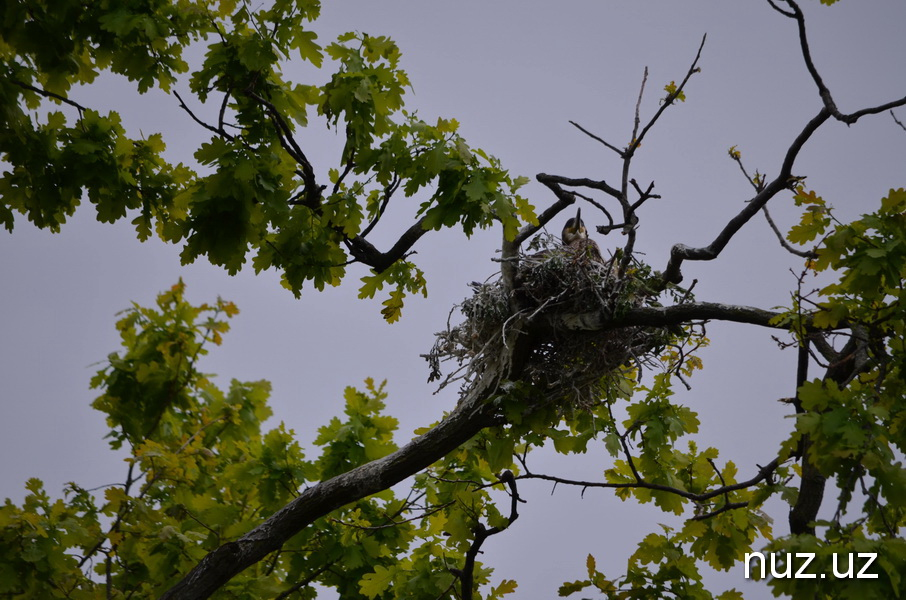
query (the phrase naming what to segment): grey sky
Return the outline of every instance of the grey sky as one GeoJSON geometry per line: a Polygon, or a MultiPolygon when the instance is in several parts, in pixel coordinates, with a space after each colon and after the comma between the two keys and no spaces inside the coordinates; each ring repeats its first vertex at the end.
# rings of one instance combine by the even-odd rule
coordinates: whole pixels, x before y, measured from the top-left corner
{"type": "MultiPolygon", "coordinates": [[[[642,213],[638,246],[654,269],[663,269],[671,244],[705,245],[742,206],[752,190],[726,152],[736,144],[749,170],[776,174],[785,148],[821,105],[799,53],[795,25],[761,1],[727,2],[425,2],[333,0],[315,27],[324,42],[349,29],[395,38],[415,90],[407,104],[426,119],[455,116],[467,141],[499,157],[512,174],[548,173],[619,180],[617,156],[567,124],[570,118],[618,146],[627,144],[643,69],[650,67],[642,118],[652,115],[665,84],[683,77],[705,32],[708,36],[699,73],[687,86],[687,102],[670,109],[639,152],[634,175],[642,185],[653,179],[663,199],[650,201],[642,213]]],[[[219,374],[219,381],[268,379],[275,385],[270,404],[308,449],[318,427],[342,410],[342,389],[370,377],[388,380],[388,412],[401,419],[399,443],[455,405],[455,394],[432,395],[423,358],[452,306],[469,293],[468,282],[493,275],[500,231],[481,232],[468,241],[458,232],[431,233],[420,240],[415,258],[428,277],[429,299],[409,298],[401,322],[389,326],[381,320],[379,301],[356,300],[357,278],[366,272],[355,266],[344,286],[319,293],[309,289],[298,302],[269,274],[231,276],[206,264],[179,266],[178,249],[155,241],[139,244],[127,222],[102,226],[85,205],[58,236],[37,230],[20,217],[13,235],[0,234],[0,495],[21,502],[27,477],[40,477],[54,496],[68,480],[89,488],[122,480],[126,465],[106,447],[103,417],[88,406],[95,395],[87,388],[96,363],[118,348],[113,315],[133,301],[146,304],[182,276],[195,303],[221,296],[237,303],[241,311],[223,345],[201,364],[202,370],[219,374]]],[[[514,528],[486,542],[483,559],[498,569],[493,580],[515,579],[521,584],[515,598],[553,598],[560,583],[583,576],[585,555],[593,553],[603,571],[613,577],[625,571],[625,559],[645,533],[670,520],[656,508],[622,503],[609,493],[590,491],[580,500],[578,490],[523,483],[519,491],[527,501],[514,528]]],[[[793,394],[795,354],[778,351],[768,332],[715,324],[708,329],[713,346],[702,354],[706,366],[682,401],[698,411],[702,422],[699,445],[714,445],[747,476],[768,460],[790,425],[777,398],[793,394]]],[[[844,112],[906,95],[905,3],[900,0],[843,2],[830,8],[804,1],[815,62],[844,112]]],[[[794,168],[847,219],[872,209],[889,188],[903,186],[906,133],[881,114],[850,127],[831,122],[809,142],[794,168]]],[[[717,262],[686,264],[686,280],[698,279],[697,298],[766,307],[787,304],[800,261],[781,249],[763,219],[758,216],[734,240],[717,262]]],[[[125,83],[107,78],[101,86],[73,93],[84,105],[120,111],[130,134],[163,132],[171,157],[188,162],[197,143],[207,137],[166,95],[135,97],[125,83]]],[[[603,452],[599,448],[580,458],[538,453],[533,470],[592,479],[601,478],[603,452]]],[[[302,137],[320,173],[337,164],[338,143],[318,124],[302,137]]],[[[375,231],[375,244],[392,240],[410,223],[416,204],[393,206],[389,220],[375,231]]],[[[724,588],[735,586],[751,598],[768,597],[765,587],[746,583],[737,569],[717,578],[724,588]]],[[[775,198],[771,211],[784,231],[797,214],[788,194],[775,198]]],[[[554,198],[534,182],[524,190],[540,211],[554,198]]],[[[786,513],[774,513],[776,534],[787,534],[786,513]]],[[[591,226],[605,222],[589,208],[582,213],[591,226]]],[[[619,243],[613,236],[597,238],[605,250],[619,243]]],[[[298,77],[311,77],[312,69],[298,68],[298,77]]]]}

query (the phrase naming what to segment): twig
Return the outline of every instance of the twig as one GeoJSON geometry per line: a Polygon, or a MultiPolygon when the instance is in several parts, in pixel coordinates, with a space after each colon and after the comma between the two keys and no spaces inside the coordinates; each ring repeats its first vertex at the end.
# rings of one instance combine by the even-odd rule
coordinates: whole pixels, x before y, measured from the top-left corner
{"type": "Polygon", "coordinates": [[[639,195],[639,199],[630,206],[633,212],[639,208],[647,199],[659,199],[662,197],[658,194],[653,194],[652,191],[655,185],[653,180],[645,191],[642,191],[635,179],[630,179],[629,181],[639,195]]]}
{"type": "Polygon", "coordinates": [[[225,132],[222,127],[218,128],[203,121],[198,117],[194,113],[187,105],[179,93],[174,90],[173,93],[177,99],[181,108],[197,123],[206,129],[231,140],[235,138],[225,132]]]}
{"type": "Polygon", "coordinates": [[[578,192],[572,191],[571,193],[599,209],[605,216],[608,220],[608,226],[597,226],[598,231],[601,231],[603,227],[609,231],[620,227],[623,225],[614,225],[614,221],[609,211],[601,204],[592,198],[578,192]]]}
{"type": "Polygon", "coordinates": [[[292,586],[277,596],[276,596],[274,600],[284,600],[293,594],[311,583],[325,571],[335,564],[338,560],[333,560],[321,566],[315,571],[292,586]]]}
{"type": "Polygon", "coordinates": [[[799,250],[793,247],[787,242],[770,215],[766,204],[762,209],[762,210],[769,225],[777,237],[779,242],[784,249],[797,256],[808,259],[813,259],[817,258],[817,254],[813,251],[805,251],[799,250]]]}
{"type": "MultiPolygon", "coordinates": [[[[398,188],[401,182],[400,176],[394,174],[392,180],[384,189],[384,196],[382,200],[377,213],[373,219],[359,235],[358,237],[363,238],[368,235],[377,224],[383,215],[387,207],[392,196],[398,188]]],[[[341,175],[341,178],[345,176],[351,166],[341,175]]],[[[352,165],[351,159],[347,165],[352,165]]]]}
{"type": "Polygon", "coordinates": [[[620,261],[618,273],[622,275],[630,266],[632,262],[638,222],[636,209],[647,198],[643,197],[636,207],[630,205],[628,199],[628,190],[630,163],[635,152],[641,145],[642,141],[664,112],[683,92],[685,86],[693,74],[699,72],[698,64],[706,39],[704,34],[694,59],[681,83],[664,101],[642,130],[638,132],[640,121],[640,107],[648,73],[646,67],[636,107],[635,117],[632,140],[626,151],[623,161],[621,195],[618,199],[623,207],[625,227],[622,232],[628,236],[623,248],[623,255],[620,261]]]}
{"type": "Polygon", "coordinates": [[[638,136],[637,139],[635,136],[626,152],[631,156],[640,145],[648,132],[654,125],[663,113],[675,100],[683,91],[686,84],[693,74],[699,71],[697,66],[707,37],[705,33],[703,37],[693,62],[679,86],[667,97],[651,119],[638,136]]]}
{"type": "Polygon", "coordinates": [[[575,480],[528,472],[522,475],[516,476],[516,479],[539,479],[556,483],[586,488],[631,489],[639,488],[670,493],[697,502],[704,502],[721,495],[748,488],[769,478],[780,464],[780,458],[775,458],[768,464],[760,468],[757,474],[749,480],[729,485],[725,485],[705,493],[698,494],[670,486],[650,483],[643,480],[632,483],[615,483],[575,480]]]}
{"type": "Polygon", "coordinates": [[[84,111],[88,110],[87,108],[76,102],[59,94],[25,83],[16,79],[9,79],[10,82],[22,88],[39,94],[45,97],[54,99],[58,101],[62,102],[75,108],[79,111],[80,119],[83,117],[84,111]]]}
{"type": "Polygon", "coordinates": [[[577,123],[571,120],[567,121],[581,131],[590,137],[594,139],[623,157],[625,152],[607,142],[603,139],[596,135],[590,132],[577,123]]]}
{"type": "MultiPolygon", "coordinates": [[[[742,162],[741,153],[735,150],[735,146],[730,149],[729,154],[732,159],[737,163],[744,176],[753,187],[756,193],[758,193],[762,191],[764,187],[764,182],[761,178],[758,181],[749,175],[742,162]]],[[[758,171],[756,169],[756,176],[758,175],[758,171]]]]}
{"type": "Polygon", "coordinates": [[[648,74],[648,69],[647,65],[644,69],[642,81],[639,94],[635,108],[634,119],[634,123],[632,135],[630,142],[630,146],[634,150],[639,144],[635,144],[639,126],[640,124],[640,109],[645,87],[647,82],[648,74]]]}

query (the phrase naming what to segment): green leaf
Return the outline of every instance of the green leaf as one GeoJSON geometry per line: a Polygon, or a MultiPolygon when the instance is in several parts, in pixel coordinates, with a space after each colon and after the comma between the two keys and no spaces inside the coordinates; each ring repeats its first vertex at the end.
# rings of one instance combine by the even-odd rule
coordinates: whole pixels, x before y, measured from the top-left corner
{"type": "Polygon", "coordinates": [[[381,594],[390,587],[395,571],[380,565],[377,565],[372,573],[367,574],[363,576],[359,583],[359,589],[361,593],[371,599],[375,598],[381,594]]]}
{"type": "Polygon", "coordinates": [[[323,52],[321,46],[316,43],[317,35],[316,33],[309,31],[297,30],[289,47],[298,50],[300,58],[309,62],[319,68],[322,66],[323,58],[323,52]]]}

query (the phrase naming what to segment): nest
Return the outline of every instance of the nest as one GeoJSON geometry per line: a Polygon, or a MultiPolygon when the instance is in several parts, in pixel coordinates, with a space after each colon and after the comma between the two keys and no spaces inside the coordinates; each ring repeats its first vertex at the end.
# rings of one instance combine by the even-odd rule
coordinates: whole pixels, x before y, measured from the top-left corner
{"type": "Polygon", "coordinates": [[[466,320],[437,334],[436,341],[427,358],[430,370],[429,381],[441,380],[440,389],[459,380],[465,391],[489,374],[499,385],[510,378],[514,361],[519,363],[517,379],[530,384],[544,402],[554,402],[563,407],[591,408],[609,395],[616,382],[655,360],[672,335],[661,328],[627,327],[598,331],[568,329],[562,325],[564,317],[594,313],[607,317],[617,315],[628,308],[656,304],[654,279],[648,267],[636,261],[620,274],[619,255],[601,260],[594,246],[564,247],[548,236],[540,239],[541,252],[519,254],[515,289],[510,296],[500,278],[483,284],[473,283],[474,294],[458,305],[466,320]],[[529,335],[529,341],[523,340],[522,356],[514,357],[513,339],[520,334],[529,335]],[[455,364],[453,371],[444,377],[440,366],[447,361],[455,364]]]}

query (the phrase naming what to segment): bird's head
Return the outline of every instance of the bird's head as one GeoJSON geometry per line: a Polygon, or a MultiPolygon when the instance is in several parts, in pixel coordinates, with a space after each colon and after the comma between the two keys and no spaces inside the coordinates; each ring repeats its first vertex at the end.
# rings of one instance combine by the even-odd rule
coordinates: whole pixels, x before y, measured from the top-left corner
{"type": "Polygon", "coordinates": [[[581,218],[581,207],[579,207],[575,217],[568,219],[564,227],[561,235],[562,241],[565,245],[569,245],[580,239],[588,239],[588,234],[584,224],[581,218]]]}

